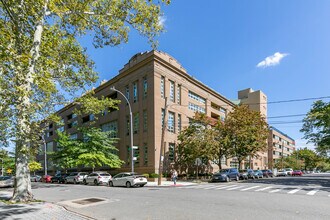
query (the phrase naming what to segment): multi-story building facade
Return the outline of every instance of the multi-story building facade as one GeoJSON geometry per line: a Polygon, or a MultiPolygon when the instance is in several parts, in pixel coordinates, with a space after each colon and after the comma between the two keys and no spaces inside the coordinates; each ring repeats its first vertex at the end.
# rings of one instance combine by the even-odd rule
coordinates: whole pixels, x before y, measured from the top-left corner
{"type": "Polygon", "coordinates": [[[270,130],[268,138],[268,165],[270,169],[274,168],[274,165],[279,162],[283,161],[283,157],[284,158],[292,154],[295,150],[295,140],[274,127],[270,127],[270,130]]]}
{"type": "MultiPolygon", "coordinates": [[[[223,120],[235,104],[191,76],[187,72],[174,58],[165,53],[156,51],[142,53],[137,54],[131,58],[127,64],[120,70],[118,75],[108,81],[104,82],[94,90],[97,97],[103,96],[121,100],[119,106],[119,110],[104,110],[102,114],[98,115],[97,119],[92,115],[86,115],[79,117],[72,113],[75,105],[71,104],[56,112],[62,119],[64,126],[49,125],[46,135],[45,140],[47,144],[47,152],[56,150],[56,130],[67,131],[71,136],[71,138],[78,138],[80,134],[77,131],[77,126],[87,124],[91,121],[95,121],[94,126],[99,126],[103,131],[110,130],[114,131],[114,137],[120,138],[117,144],[119,158],[126,163],[117,171],[126,171],[130,170],[130,133],[133,132],[133,138],[134,146],[139,146],[134,155],[137,159],[134,164],[136,172],[145,173],[159,173],[160,148],[162,139],[162,128],[165,121],[167,125],[164,136],[164,150],[168,164],[175,162],[175,149],[177,146],[177,137],[179,132],[185,127],[189,126],[189,120],[193,118],[196,112],[204,113],[209,117],[223,120]],[[110,87],[114,87],[125,95],[129,101],[132,108],[133,118],[133,131],[130,131],[129,110],[128,106],[124,98],[116,92],[111,90],[110,87]]],[[[54,171],[57,169],[49,163],[49,169],[54,171]]],[[[43,162],[42,151],[39,157],[39,161],[43,162]]]]}
{"type": "MultiPolygon", "coordinates": [[[[259,112],[265,119],[267,122],[267,96],[260,90],[255,91],[250,88],[249,88],[242,90],[238,91],[238,95],[239,103],[243,104],[248,105],[250,109],[259,112]]],[[[265,151],[261,152],[259,152],[257,157],[252,158],[248,158],[244,161],[245,167],[249,167],[253,169],[264,169],[268,168],[268,159],[267,146],[267,142],[265,139],[265,151]]]]}

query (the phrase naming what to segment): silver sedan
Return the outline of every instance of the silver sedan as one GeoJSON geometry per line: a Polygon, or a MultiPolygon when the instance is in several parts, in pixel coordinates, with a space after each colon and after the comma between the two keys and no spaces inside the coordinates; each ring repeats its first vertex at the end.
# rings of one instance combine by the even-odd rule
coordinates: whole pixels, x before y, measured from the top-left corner
{"type": "Polygon", "coordinates": [[[114,176],[109,182],[109,186],[125,186],[128,188],[134,186],[138,186],[142,187],[147,184],[147,180],[145,176],[141,175],[138,175],[137,173],[123,172],[125,173],[120,173],[114,176]]]}

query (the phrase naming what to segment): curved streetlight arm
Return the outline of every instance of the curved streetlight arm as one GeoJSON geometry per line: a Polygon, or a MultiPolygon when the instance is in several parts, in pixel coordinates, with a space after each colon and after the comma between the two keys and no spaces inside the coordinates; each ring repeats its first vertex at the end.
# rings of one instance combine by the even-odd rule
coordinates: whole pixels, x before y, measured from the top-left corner
{"type": "Polygon", "coordinates": [[[134,157],[133,140],[133,130],[132,111],[130,103],[126,96],[120,91],[115,88],[116,87],[111,87],[110,90],[115,91],[122,95],[126,101],[128,105],[130,113],[130,139],[131,155],[131,171],[133,174],[134,170],[134,157]]]}

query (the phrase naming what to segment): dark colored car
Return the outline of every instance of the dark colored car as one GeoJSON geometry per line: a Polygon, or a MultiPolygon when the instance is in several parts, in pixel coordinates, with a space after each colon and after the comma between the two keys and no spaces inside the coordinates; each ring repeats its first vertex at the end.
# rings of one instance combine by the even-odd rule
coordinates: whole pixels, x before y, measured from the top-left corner
{"type": "Polygon", "coordinates": [[[254,171],[251,169],[244,169],[246,170],[242,170],[240,171],[240,175],[241,175],[247,179],[251,178],[249,179],[255,179],[254,171]]]}
{"type": "Polygon", "coordinates": [[[65,177],[66,177],[70,174],[65,173],[63,174],[57,174],[51,178],[51,182],[54,183],[54,182],[61,183],[65,183],[65,177]]]}
{"type": "Polygon", "coordinates": [[[216,173],[212,176],[212,182],[218,182],[222,181],[229,182],[230,180],[234,180],[238,181],[240,175],[237,169],[235,168],[231,168],[227,169],[223,169],[216,173]]]}
{"type": "Polygon", "coordinates": [[[42,175],[41,182],[50,183],[51,183],[51,180],[52,176],[48,175],[44,175],[43,177],[42,175]]]}
{"type": "Polygon", "coordinates": [[[273,177],[273,172],[271,170],[267,169],[263,170],[261,170],[263,174],[263,177],[269,178],[267,177],[273,177]]]}
{"type": "Polygon", "coordinates": [[[263,172],[260,170],[254,170],[254,174],[256,178],[263,178],[263,172]]]}

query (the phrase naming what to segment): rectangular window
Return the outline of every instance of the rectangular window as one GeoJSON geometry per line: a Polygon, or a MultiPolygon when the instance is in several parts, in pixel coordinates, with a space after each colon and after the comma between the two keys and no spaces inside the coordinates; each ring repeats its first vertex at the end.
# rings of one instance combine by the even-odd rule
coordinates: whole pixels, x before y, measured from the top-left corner
{"type": "Polygon", "coordinates": [[[133,128],[134,134],[137,134],[139,130],[139,113],[135,113],[134,115],[134,119],[132,120],[134,120],[134,124],[133,128]]]}
{"type": "Polygon", "coordinates": [[[160,91],[161,89],[160,93],[161,91],[161,98],[165,98],[165,77],[162,76],[161,79],[160,91]]]}
{"type": "Polygon", "coordinates": [[[189,98],[193,99],[201,103],[205,104],[206,103],[206,99],[202,98],[202,97],[190,91],[189,90],[189,95],[188,93],[189,98]]]}
{"type": "Polygon", "coordinates": [[[175,83],[173,81],[169,81],[170,83],[170,101],[175,102],[175,83]]]}
{"type": "Polygon", "coordinates": [[[64,126],[62,126],[56,129],[58,130],[56,131],[60,132],[64,132],[64,126]]]}
{"type": "Polygon", "coordinates": [[[175,131],[175,114],[173,112],[169,112],[168,115],[168,131],[172,133],[176,132],[175,131]]]}
{"type": "Polygon", "coordinates": [[[147,143],[144,143],[144,165],[147,166],[148,164],[148,148],[147,143]]]}
{"type": "Polygon", "coordinates": [[[112,122],[101,125],[101,129],[103,132],[110,131],[111,131],[110,137],[113,138],[117,138],[118,134],[118,125],[117,121],[112,121],[112,122]]]}
{"type": "Polygon", "coordinates": [[[221,107],[220,108],[220,112],[224,113],[225,115],[226,113],[226,109],[221,107]]]}
{"type": "Polygon", "coordinates": [[[70,137],[71,140],[76,140],[78,137],[77,133],[73,133],[75,134],[71,134],[70,137]]]}
{"type": "Polygon", "coordinates": [[[53,152],[54,151],[53,146],[53,142],[48,142],[46,145],[47,154],[49,152],[53,152]]]}
{"type": "Polygon", "coordinates": [[[128,84],[125,88],[125,95],[128,101],[129,99],[130,101],[130,92],[128,84]]]}
{"type": "Polygon", "coordinates": [[[134,162],[135,165],[139,165],[140,156],[140,152],[139,147],[138,149],[134,149],[134,156],[136,160],[134,162]]]}
{"type": "Polygon", "coordinates": [[[227,160],[225,156],[222,156],[221,159],[221,165],[227,165],[227,160]]]}
{"type": "Polygon", "coordinates": [[[130,117],[128,116],[126,116],[126,132],[127,130],[126,135],[128,135],[130,134],[130,117]]]}
{"type": "Polygon", "coordinates": [[[135,81],[133,84],[133,101],[134,103],[138,101],[138,81],[135,81]]]}
{"type": "Polygon", "coordinates": [[[147,132],[148,128],[147,123],[148,123],[147,116],[147,110],[144,110],[143,113],[143,131],[146,132],[147,132]]]}
{"type": "Polygon", "coordinates": [[[143,97],[144,99],[147,98],[147,89],[148,91],[147,77],[143,77],[143,97]]]}
{"type": "Polygon", "coordinates": [[[195,112],[205,113],[206,112],[204,107],[194,104],[189,102],[189,106],[188,107],[189,109],[194,111],[195,112]]]}
{"type": "Polygon", "coordinates": [[[181,85],[178,85],[177,88],[177,98],[176,96],[177,100],[177,104],[181,104],[181,85]]]}
{"type": "Polygon", "coordinates": [[[88,115],[82,118],[82,122],[85,123],[91,121],[93,121],[95,117],[94,118],[94,114],[89,114],[91,115],[88,115]]]}
{"type": "Polygon", "coordinates": [[[164,123],[165,111],[164,109],[160,110],[162,111],[161,114],[161,121],[162,129],[164,127],[164,123]]]}
{"type": "Polygon", "coordinates": [[[181,114],[178,114],[178,132],[181,132],[182,128],[182,123],[181,114]]]}
{"type": "Polygon", "coordinates": [[[175,158],[175,144],[173,143],[169,143],[169,160],[170,162],[174,162],[175,158]]]}
{"type": "Polygon", "coordinates": [[[53,128],[53,124],[51,124],[53,123],[49,124],[48,129],[52,129],[53,128]]]}

